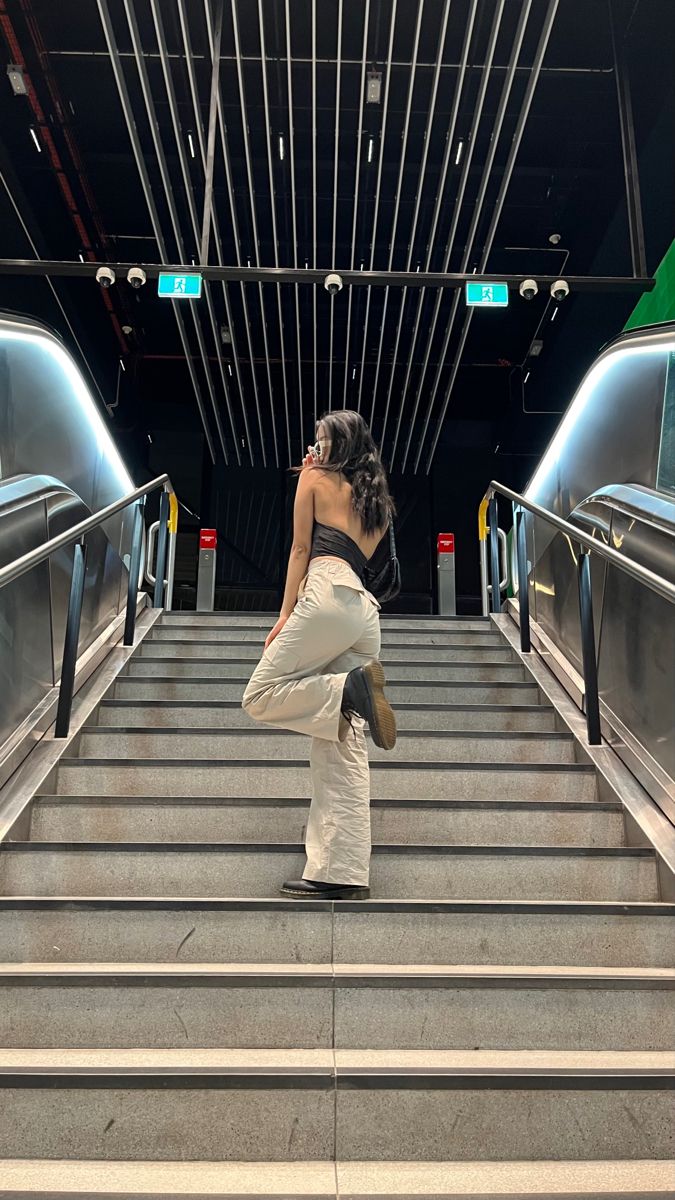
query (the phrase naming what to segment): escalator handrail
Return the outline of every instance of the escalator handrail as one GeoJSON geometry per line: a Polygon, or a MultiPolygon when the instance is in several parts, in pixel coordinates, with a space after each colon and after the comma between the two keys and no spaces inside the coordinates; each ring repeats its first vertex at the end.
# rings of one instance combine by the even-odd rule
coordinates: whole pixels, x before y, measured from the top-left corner
{"type": "MultiPolygon", "coordinates": [[[[675,603],[675,584],[672,583],[593,538],[569,522],[502,484],[492,480],[482,503],[489,502],[497,493],[516,505],[551,525],[580,545],[594,553],[647,587],[671,603],[675,603]]],[[[2,573],[0,571],[0,587],[2,573]]]]}
{"type": "Polygon", "coordinates": [[[78,524],[73,526],[0,569],[0,589],[23,575],[34,567],[48,559],[53,553],[78,541],[88,533],[104,524],[107,520],[130,505],[161,487],[170,493],[174,492],[169,476],[164,474],[145,485],[134,490],[78,524]]]}

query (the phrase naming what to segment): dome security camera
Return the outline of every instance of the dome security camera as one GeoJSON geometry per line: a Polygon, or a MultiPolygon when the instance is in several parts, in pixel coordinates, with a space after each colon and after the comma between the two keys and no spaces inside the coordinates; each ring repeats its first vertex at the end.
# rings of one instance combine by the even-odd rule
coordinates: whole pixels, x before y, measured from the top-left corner
{"type": "Polygon", "coordinates": [[[328,274],[324,281],[324,288],[332,297],[339,293],[343,287],[343,282],[341,276],[335,273],[328,274]]]}
{"type": "Polygon", "coordinates": [[[147,279],[145,271],[139,267],[133,267],[128,271],[127,278],[128,283],[136,290],[142,287],[146,283],[147,279]]]}
{"type": "Polygon", "coordinates": [[[98,268],[95,277],[100,286],[106,289],[115,283],[116,278],[115,273],[111,268],[104,266],[98,268]]]}
{"type": "Polygon", "coordinates": [[[559,302],[565,299],[569,295],[570,289],[568,284],[565,280],[561,279],[554,282],[551,286],[550,292],[553,299],[559,302]]]}
{"type": "Polygon", "coordinates": [[[538,293],[538,283],[533,279],[525,279],[519,286],[519,293],[521,297],[528,301],[533,299],[538,293]]]}

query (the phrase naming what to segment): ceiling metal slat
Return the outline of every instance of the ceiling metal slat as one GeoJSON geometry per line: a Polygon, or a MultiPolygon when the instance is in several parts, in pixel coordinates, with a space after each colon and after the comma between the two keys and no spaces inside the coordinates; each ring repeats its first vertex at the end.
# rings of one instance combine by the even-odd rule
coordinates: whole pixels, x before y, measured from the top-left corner
{"type": "MultiPolygon", "coordinates": [[[[236,200],[222,102],[222,89],[219,81],[217,97],[218,128],[226,177],[235,251],[238,266],[242,266],[241,241],[236,206],[236,200]]],[[[267,466],[267,460],[262,430],[262,418],[253,346],[251,325],[245,283],[241,282],[240,286],[253,386],[260,436],[263,465],[267,466]]],[[[252,465],[254,460],[239,357],[236,348],[235,326],[226,283],[223,281],[223,294],[232,342],[233,354],[239,387],[245,431],[252,465]]],[[[208,42],[212,59],[214,47],[209,0],[204,0],[204,12],[208,42]]],[[[195,81],[193,92],[193,105],[198,126],[201,129],[199,99],[195,81]]],[[[266,356],[272,418],[274,428],[271,380],[266,356]]],[[[184,45],[189,46],[189,28],[185,20],[184,45]]],[[[178,0],[179,8],[182,9],[183,0],[178,0]]],[[[263,334],[266,339],[266,332],[263,319],[263,334]]],[[[273,442],[276,450],[276,434],[273,442]]],[[[221,251],[219,261],[223,260],[221,251]]],[[[190,63],[192,63],[190,46],[190,63]]]]}
{"type": "MultiPolygon", "coordinates": [[[[454,247],[454,237],[463,201],[477,139],[488,87],[491,75],[491,70],[505,6],[505,0],[498,0],[495,10],[475,107],[472,116],[472,123],[453,211],[452,226],[452,237],[448,238],[442,268],[443,273],[447,270],[454,247]]],[[[428,368],[442,300],[442,292],[438,292],[437,296],[420,377],[418,382],[412,420],[409,427],[408,436],[401,470],[405,470],[411,446],[415,424],[428,368]]]]}
{"type": "MultiPolygon", "coordinates": [[[[274,266],[279,267],[278,246],[278,237],[271,142],[269,98],[267,80],[267,61],[262,0],[258,0],[259,33],[261,48],[263,96],[265,120],[269,186],[270,190],[270,207],[272,222],[272,233],[274,266]]],[[[281,285],[276,284],[278,317],[279,321],[284,400],[289,466],[292,462],[288,390],[281,285]]]]}
{"type": "MultiPolygon", "coordinates": [[[[138,26],[132,0],[123,0],[145,107],[173,233],[181,257],[185,257],[184,240],[176,207],[164,149],[161,138],[138,26]]],[[[237,438],[219,342],[209,284],[205,283],[204,289],[209,319],[234,440],[236,448],[237,438]]],[[[209,365],[206,375],[207,383],[222,451],[227,465],[229,461],[221,418],[219,413],[215,389],[209,365]]],[[[206,365],[208,360],[200,316],[195,302],[190,302],[200,352],[206,365]]],[[[186,191],[191,193],[189,174],[183,174],[183,180],[186,191]]],[[[161,56],[163,46],[160,40],[159,47],[161,56]]],[[[174,125],[174,137],[179,136],[174,125]]],[[[166,70],[170,72],[168,61],[166,65],[166,70]]]]}
{"type": "MultiPolygon", "coordinates": [[[[338,5],[337,49],[336,68],[335,119],[334,171],[333,208],[331,269],[335,270],[337,216],[338,184],[339,129],[340,123],[340,101],[342,33],[343,0],[339,0],[338,5]]],[[[330,337],[329,360],[329,411],[332,407],[333,359],[334,333],[334,297],[330,305],[330,337]]]]}
{"type": "MultiPolygon", "coordinates": [[[[290,0],[285,0],[286,38],[288,114],[289,122],[289,152],[291,179],[291,199],[293,242],[293,263],[297,269],[298,263],[297,208],[295,169],[295,151],[292,64],[292,53],[290,27],[290,0]]],[[[299,425],[301,441],[304,421],[303,404],[301,330],[299,291],[299,285],[294,284],[296,320],[296,334],[298,369],[298,397],[299,425]]]]}
{"type": "MultiPolygon", "coordinates": [[[[370,0],[365,0],[363,43],[363,47],[361,63],[361,77],[359,111],[357,130],[357,149],[355,173],[353,215],[351,245],[350,270],[354,269],[360,173],[361,151],[363,135],[363,120],[366,84],[366,68],[369,27],[370,0]]],[[[345,368],[343,398],[343,411],[347,405],[347,390],[349,373],[351,329],[352,297],[353,293],[349,287],[348,298],[346,344],[345,353],[345,368]]]]}
{"type": "MultiPolygon", "coordinates": [[[[316,143],[316,110],[317,94],[316,71],[317,62],[316,49],[316,31],[317,11],[316,6],[317,0],[312,0],[312,176],[312,217],[313,239],[313,269],[317,269],[317,166],[316,143]]],[[[314,428],[316,428],[318,416],[317,409],[317,360],[318,350],[317,327],[317,290],[314,286],[313,293],[313,368],[314,428]]]]}
{"type": "MultiPolygon", "coordinates": [[[[531,70],[521,110],[513,137],[489,229],[485,241],[480,266],[481,273],[485,271],[494,240],[525,128],[555,19],[559,0],[550,0],[531,70]]],[[[474,311],[470,309],[466,316],[452,368],[451,374],[426,467],[426,474],[430,471],[455,381],[459,365],[474,311]]]]}
{"type": "MultiPolygon", "coordinates": [[[[149,177],[135,121],[108,7],[107,0],[96,0],[115,80],[133,152],[161,261],[166,264],[169,260],[149,177]]],[[[205,408],[193,362],[192,355],[182,314],[178,306],[180,302],[171,301],[186,362],[193,387],[211,459],[214,464],[216,460],[214,444],[207,420],[205,408]]]]}
{"type": "MultiPolygon", "coordinates": [[[[184,8],[184,0],[177,0],[177,6],[195,125],[203,171],[206,175],[206,154],[199,96],[194,66],[190,33],[184,8]]],[[[222,292],[231,340],[233,362],[238,386],[246,439],[251,465],[255,464],[246,408],[242,375],[232,311],[226,282],[222,281],[222,292]]],[[[218,217],[215,208],[212,204],[210,212],[214,244],[218,265],[224,265],[224,259],[218,217]]],[[[216,114],[219,121],[220,83],[216,90],[216,114]]],[[[239,436],[235,440],[239,465],[241,465],[239,450],[239,436]]],[[[233,228],[235,235],[235,248],[238,244],[236,234],[236,218],[233,218],[233,228]]],[[[257,402],[257,386],[252,365],[252,370],[257,402]]],[[[249,351],[253,359],[252,346],[249,332],[249,351]]],[[[245,318],[248,324],[248,312],[245,304],[244,308],[245,318]]],[[[240,284],[243,295],[245,301],[244,284],[240,284]]],[[[237,253],[238,264],[242,261],[237,253]]]]}
{"type": "MultiPolygon", "coordinates": [[[[410,271],[413,257],[417,231],[417,226],[424,187],[427,163],[436,111],[437,98],[442,68],[442,61],[452,0],[445,0],[444,11],[442,16],[437,55],[434,73],[422,156],[416,189],[415,202],[406,262],[406,271],[410,271]]],[[[402,291],[401,303],[395,338],[390,377],[382,432],[380,442],[381,453],[383,453],[399,347],[408,288],[404,287],[402,291]]],[[[439,179],[439,194],[441,184],[439,179]]]]}
{"type": "MultiPolygon", "coordinates": [[[[447,180],[462,94],[465,83],[472,37],[478,11],[478,0],[474,0],[466,26],[461,55],[461,63],[456,81],[445,149],[427,249],[425,264],[425,272],[429,271],[435,248],[435,239],[447,180]]],[[[414,357],[425,295],[424,288],[419,294],[405,379],[401,395],[401,401],[390,462],[390,470],[393,469],[414,357]]]]}
{"type": "MultiPolygon", "coordinates": [[[[379,205],[388,113],[391,77],[394,35],[396,22],[398,0],[393,0],[389,41],[387,57],[385,96],[376,188],[374,215],[370,259],[370,269],[373,269],[379,214],[379,205]]],[[[368,286],[363,337],[363,344],[357,408],[360,414],[367,343],[367,338],[371,297],[371,288],[368,286]]]]}
{"type": "MultiPolygon", "coordinates": [[[[487,156],[483,168],[481,183],[475,204],[471,223],[462,257],[460,271],[467,272],[478,227],[482,216],[484,203],[513,85],[516,70],[532,6],[533,0],[523,0],[509,61],[509,69],[504,81],[487,156]]],[[[433,409],[442,373],[445,366],[445,359],[461,296],[459,292],[454,297],[428,405],[426,417],[415,460],[414,471],[417,472],[433,409]]],[[[453,244],[458,221],[454,217],[449,244],[453,244]]]]}
{"type": "MultiPolygon", "coordinates": [[[[414,37],[412,63],[409,83],[398,177],[387,270],[392,270],[403,180],[409,132],[411,110],[416,78],[416,68],[424,6],[424,0],[418,4],[417,20],[414,37]]],[[[377,388],[378,386],[390,290],[387,286],[384,297],[383,309],[372,399],[370,423],[371,428],[374,420],[377,388]]]]}
{"type": "MultiPolygon", "coordinates": [[[[236,66],[240,104],[240,111],[249,193],[249,199],[254,240],[253,255],[257,265],[260,265],[259,239],[251,159],[249,132],[246,116],[245,98],[239,29],[236,0],[231,0],[231,6],[235,44],[236,66]]],[[[276,431],[276,421],[274,395],[272,384],[263,287],[260,283],[259,289],[265,357],[270,395],[270,405],[273,431],[276,465],[280,466],[278,441],[276,431]]],[[[227,160],[229,175],[228,183],[234,197],[234,186],[231,180],[231,167],[228,154],[227,160]]],[[[261,425],[260,434],[262,442],[263,437],[261,425]]],[[[266,458],[263,444],[263,455],[266,463],[266,458]]],[[[208,6],[208,0],[204,2],[208,6]]]]}

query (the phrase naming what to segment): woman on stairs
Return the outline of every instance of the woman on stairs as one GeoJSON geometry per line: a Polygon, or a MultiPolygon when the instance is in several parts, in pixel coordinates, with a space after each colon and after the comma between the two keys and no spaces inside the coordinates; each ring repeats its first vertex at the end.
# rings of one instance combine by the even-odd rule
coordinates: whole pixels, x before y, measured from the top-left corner
{"type": "Polygon", "coordinates": [[[245,690],[242,707],[255,720],[311,736],[312,798],[306,834],[307,861],[302,880],[283,883],[282,893],[295,896],[335,899],[368,896],[371,845],[369,768],[364,726],[367,721],[375,745],[392,750],[396,740],[395,716],[384,694],[384,672],[378,658],[381,642],[378,602],[363,583],[367,565],[387,533],[394,510],[383,465],[369,429],[359,413],[340,410],[326,414],[317,425],[317,444],[310,448],[300,469],[294,509],[294,532],[280,617],[266,639],[264,653],[245,690]]]}

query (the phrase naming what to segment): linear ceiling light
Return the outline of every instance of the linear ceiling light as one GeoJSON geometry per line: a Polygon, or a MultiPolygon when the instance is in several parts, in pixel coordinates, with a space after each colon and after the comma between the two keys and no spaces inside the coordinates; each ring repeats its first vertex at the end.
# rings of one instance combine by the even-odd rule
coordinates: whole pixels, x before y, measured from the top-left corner
{"type": "Polygon", "coordinates": [[[38,152],[42,154],[42,148],[35,129],[33,126],[30,126],[30,134],[38,152]]]}
{"type": "Polygon", "coordinates": [[[459,166],[462,158],[464,147],[464,140],[460,139],[457,146],[455,161],[455,165],[459,166]]]}
{"type": "Polygon", "coordinates": [[[187,136],[188,144],[191,156],[193,159],[196,157],[194,141],[192,132],[188,130],[187,136]]]}
{"type": "Polygon", "coordinates": [[[371,137],[369,140],[367,158],[368,163],[371,163],[373,158],[374,144],[374,139],[371,137]]]}
{"type": "Polygon", "coordinates": [[[283,135],[279,135],[279,157],[282,162],[284,160],[285,152],[283,135]]]}

